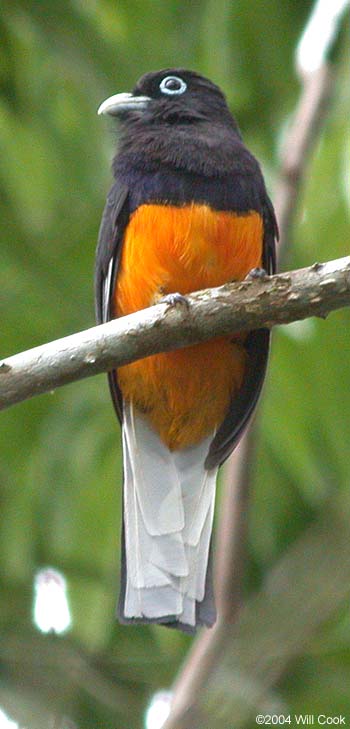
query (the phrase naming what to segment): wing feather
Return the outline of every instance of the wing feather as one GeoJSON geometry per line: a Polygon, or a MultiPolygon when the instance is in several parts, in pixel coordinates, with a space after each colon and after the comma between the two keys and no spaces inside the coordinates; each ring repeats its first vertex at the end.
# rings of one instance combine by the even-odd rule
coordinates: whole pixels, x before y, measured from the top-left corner
{"type": "MultiPolygon", "coordinates": [[[[221,465],[228,457],[235,448],[248,424],[259,398],[265,378],[270,346],[270,330],[262,328],[262,329],[250,331],[245,343],[248,356],[248,362],[243,383],[238,395],[232,400],[229,410],[223,422],[219,428],[211,444],[205,464],[208,469],[221,465]]],[[[267,195],[263,210],[264,235],[263,242],[263,265],[268,274],[273,274],[276,269],[276,241],[278,237],[278,228],[272,204],[267,195]]]]}
{"type": "MultiPolygon", "coordinates": [[[[120,258],[123,237],[129,218],[129,194],[128,187],[116,181],[109,191],[101,222],[96,253],[95,274],[95,297],[96,319],[98,324],[108,321],[113,317],[113,296],[120,258]]],[[[112,400],[119,420],[122,416],[122,398],[114,373],[109,373],[108,378],[112,400]]]]}

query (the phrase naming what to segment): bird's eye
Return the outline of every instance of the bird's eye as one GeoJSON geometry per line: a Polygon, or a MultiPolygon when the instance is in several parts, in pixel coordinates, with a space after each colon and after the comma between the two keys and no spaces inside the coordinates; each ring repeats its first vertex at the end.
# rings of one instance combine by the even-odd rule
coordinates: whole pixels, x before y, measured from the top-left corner
{"type": "Polygon", "coordinates": [[[166,76],[161,82],[159,87],[162,93],[170,95],[177,95],[181,94],[185,92],[187,88],[187,84],[180,78],[175,76],[166,76]]]}

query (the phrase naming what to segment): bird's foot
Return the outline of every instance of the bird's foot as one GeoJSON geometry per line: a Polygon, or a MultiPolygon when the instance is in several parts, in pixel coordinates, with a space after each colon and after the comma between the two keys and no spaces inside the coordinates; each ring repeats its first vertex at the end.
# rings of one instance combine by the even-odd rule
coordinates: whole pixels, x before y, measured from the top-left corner
{"type": "Polygon", "coordinates": [[[164,303],[171,307],[182,306],[186,307],[186,309],[189,309],[190,305],[187,297],[178,292],[173,292],[175,293],[170,293],[166,295],[159,299],[158,298],[157,304],[161,304],[164,303]]]}
{"type": "Polygon", "coordinates": [[[265,269],[263,268],[257,267],[252,269],[247,273],[246,279],[260,280],[262,281],[268,277],[268,275],[265,269]]]}

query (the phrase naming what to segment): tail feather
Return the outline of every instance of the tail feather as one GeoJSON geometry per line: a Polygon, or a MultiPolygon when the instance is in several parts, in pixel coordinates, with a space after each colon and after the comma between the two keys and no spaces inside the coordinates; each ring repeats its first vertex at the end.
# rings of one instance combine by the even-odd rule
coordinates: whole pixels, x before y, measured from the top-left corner
{"type": "Polygon", "coordinates": [[[150,588],[136,589],[127,580],[124,613],[127,618],[148,618],[150,619],[161,618],[168,615],[174,617],[182,611],[183,601],[181,594],[174,591],[172,587],[168,585],[157,587],[156,594],[158,599],[155,599],[155,590],[150,588]]]}
{"type": "Polygon", "coordinates": [[[124,477],[125,481],[124,498],[124,504],[126,540],[126,549],[128,557],[128,569],[132,585],[137,588],[153,587],[172,584],[167,572],[179,576],[184,576],[188,574],[188,566],[184,546],[179,534],[175,533],[153,536],[147,531],[139,506],[137,489],[134,474],[130,460],[128,444],[123,430],[124,450],[124,477]]]}
{"type": "Polygon", "coordinates": [[[213,500],[207,515],[199,543],[196,547],[188,547],[187,554],[188,554],[189,574],[187,581],[186,591],[189,596],[200,602],[203,600],[205,593],[205,586],[208,562],[210,543],[210,539],[212,530],[214,511],[214,500],[213,500]]]}
{"type": "Polygon", "coordinates": [[[132,462],[133,475],[138,486],[137,497],[148,534],[159,535],[180,531],[184,525],[184,514],[181,496],[181,484],[173,461],[168,458],[169,451],[160,440],[155,432],[149,427],[144,418],[135,415],[132,406],[126,406],[124,410],[124,431],[132,462]],[[154,508],[157,503],[158,508],[154,508]]]}
{"type": "Polygon", "coordinates": [[[170,452],[143,416],[134,412],[132,406],[126,403],[124,407],[123,433],[124,459],[124,493],[125,545],[126,559],[122,559],[122,566],[125,570],[120,608],[122,621],[153,622],[164,622],[185,629],[200,623],[213,624],[215,613],[211,590],[206,590],[209,551],[214,509],[215,487],[217,469],[206,471],[204,464],[212,437],[208,437],[198,445],[181,451],[170,452]],[[200,603],[206,603],[205,609],[200,610],[200,603]]]}
{"type": "Polygon", "coordinates": [[[175,465],[181,484],[181,488],[183,503],[185,511],[185,523],[182,532],[184,542],[193,546],[198,545],[207,514],[214,500],[217,469],[207,471],[203,465],[207,455],[212,436],[208,437],[197,446],[193,446],[182,451],[177,452],[173,455],[175,465]]]}
{"type": "Polygon", "coordinates": [[[150,562],[161,570],[168,572],[170,576],[181,577],[187,577],[189,571],[187,558],[183,542],[179,533],[169,535],[165,535],[152,538],[152,546],[148,558],[150,562]]]}

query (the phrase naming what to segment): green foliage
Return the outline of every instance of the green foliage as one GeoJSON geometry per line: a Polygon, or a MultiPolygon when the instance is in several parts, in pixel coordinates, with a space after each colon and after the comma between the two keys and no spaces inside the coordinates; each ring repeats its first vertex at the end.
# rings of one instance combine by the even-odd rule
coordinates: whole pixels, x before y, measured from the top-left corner
{"type": "MultiPolygon", "coordinates": [[[[130,89],[142,72],[170,65],[189,66],[213,78],[225,89],[248,145],[260,159],[272,194],[280,140],[300,91],[293,69],[293,52],[310,9],[310,1],[200,0],[192,4],[171,0],[31,1],[4,2],[0,17],[0,86],[1,352],[3,356],[93,325],[92,277],[95,240],[110,178],[109,165],[115,142],[114,129],[96,116],[96,107],[108,94],[130,89]]],[[[141,727],[144,709],[153,691],[170,685],[191,640],[161,628],[124,628],[115,623],[114,612],[119,579],[119,537],[121,510],[121,447],[104,377],[96,377],[2,412],[0,479],[1,526],[0,533],[1,632],[3,637],[0,705],[23,726],[47,729],[53,714],[73,719],[79,729],[141,727]],[[61,570],[67,576],[73,619],[72,632],[63,638],[42,637],[31,624],[32,587],[35,570],[47,564],[61,570]]],[[[347,508],[349,475],[348,452],[350,399],[349,364],[349,311],[334,313],[326,323],[312,320],[276,331],[262,414],[262,426],[251,515],[247,591],[254,593],[277,560],[332,501],[347,508]]],[[[348,254],[349,187],[349,91],[346,51],[341,42],[334,61],[337,80],[331,111],[304,184],[289,266],[300,266],[348,254]]],[[[306,640],[275,692],[292,713],[349,712],[350,702],[346,689],[350,679],[350,623],[346,605],[337,603],[329,622],[306,640]]]]}

